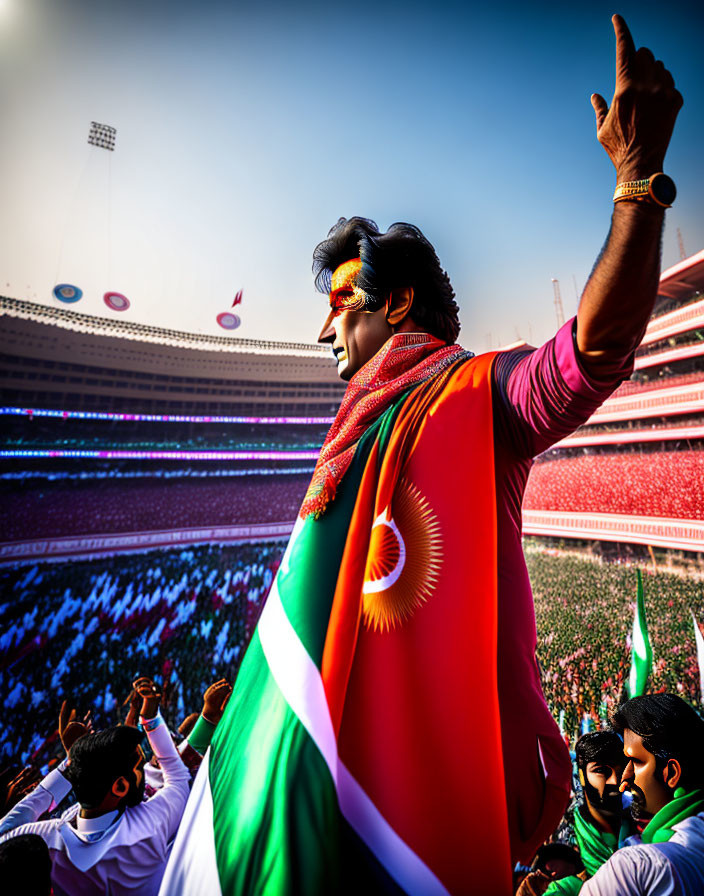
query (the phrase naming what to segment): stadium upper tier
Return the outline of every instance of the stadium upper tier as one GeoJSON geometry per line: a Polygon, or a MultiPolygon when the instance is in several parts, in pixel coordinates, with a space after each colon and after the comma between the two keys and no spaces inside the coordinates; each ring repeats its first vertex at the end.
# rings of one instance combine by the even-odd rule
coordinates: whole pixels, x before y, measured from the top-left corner
{"type": "Polygon", "coordinates": [[[272,523],[293,524],[310,479],[310,472],[296,475],[196,478],[169,480],[147,476],[126,482],[121,479],[102,481],[61,481],[41,484],[29,502],[24,484],[13,480],[6,484],[3,497],[3,518],[0,527],[0,542],[85,535],[149,532],[219,526],[224,527],[272,523]]]}
{"type": "Polygon", "coordinates": [[[3,353],[0,357],[0,382],[6,406],[96,411],[134,414],[298,416],[329,416],[335,413],[344,392],[329,347],[294,343],[279,343],[191,334],[99,317],[0,296],[0,314],[3,318],[3,353]]]}

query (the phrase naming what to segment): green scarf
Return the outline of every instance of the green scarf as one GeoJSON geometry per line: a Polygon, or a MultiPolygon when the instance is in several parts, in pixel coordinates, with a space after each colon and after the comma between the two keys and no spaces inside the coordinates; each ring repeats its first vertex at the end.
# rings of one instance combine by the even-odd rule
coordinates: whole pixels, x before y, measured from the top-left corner
{"type": "Polygon", "coordinates": [[[545,892],[544,896],[577,896],[579,893],[584,882],[578,876],[569,876],[552,882],[545,892]]]}
{"type": "Polygon", "coordinates": [[[591,823],[585,819],[581,811],[577,809],[574,814],[575,830],[579,851],[586,870],[590,877],[608,860],[618,847],[617,837],[613,833],[600,831],[591,823]]]}
{"type": "Polygon", "coordinates": [[[642,842],[646,844],[668,842],[675,832],[673,827],[687,818],[704,811],[704,790],[696,789],[688,792],[684,788],[680,787],[675,790],[673,799],[654,815],[642,833],[642,842]]]}
{"type": "MultiPolygon", "coordinates": [[[[574,814],[575,832],[581,857],[589,877],[593,876],[599,869],[613,854],[626,837],[631,833],[630,823],[627,817],[623,819],[618,839],[614,834],[601,831],[585,819],[581,811],[577,809],[574,814]]],[[[544,896],[577,896],[585,882],[577,876],[569,876],[552,882],[544,896]]]]}

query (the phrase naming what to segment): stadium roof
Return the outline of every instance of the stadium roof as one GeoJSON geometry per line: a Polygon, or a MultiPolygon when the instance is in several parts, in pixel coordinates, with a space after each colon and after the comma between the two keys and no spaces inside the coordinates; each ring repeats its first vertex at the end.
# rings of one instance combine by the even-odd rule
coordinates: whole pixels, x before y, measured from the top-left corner
{"type": "Polygon", "coordinates": [[[303,343],[274,342],[233,337],[191,333],[93,315],[84,314],[66,309],[8,297],[0,296],[0,317],[5,315],[59,327],[81,333],[166,345],[181,348],[223,352],[311,357],[331,356],[329,346],[303,343]]]}
{"type": "Polygon", "coordinates": [[[704,250],[701,251],[685,259],[677,264],[662,272],[658,291],[659,295],[674,299],[686,299],[694,292],[704,292],[704,250]]]}

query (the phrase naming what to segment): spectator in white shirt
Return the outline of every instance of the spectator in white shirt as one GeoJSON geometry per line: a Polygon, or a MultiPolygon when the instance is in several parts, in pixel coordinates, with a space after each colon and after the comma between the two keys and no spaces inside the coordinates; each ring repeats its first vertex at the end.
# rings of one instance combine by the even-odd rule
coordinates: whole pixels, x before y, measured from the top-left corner
{"type": "MultiPolygon", "coordinates": [[[[0,821],[0,841],[26,833],[39,834],[48,845],[53,864],[52,879],[56,896],[79,894],[83,896],[150,896],[157,893],[171,846],[188,797],[190,775],[181,760],[159,712],[160,695],[149,678],[141,678],[133,685],[142,699],[141,722],[163,772],[164,786],[150,799],[143,801],[145,781],[141,731],[127,726],[119,726],[94,734],[83,734],[70,747],[68,759],[0,821]],[[40,816],[67,795],[72,786],[78,801],[59,818],[45,821],[36,821],[40,816]]],[[[70,733],[64,728],[62,734],[65,745],[70,733]]]]}

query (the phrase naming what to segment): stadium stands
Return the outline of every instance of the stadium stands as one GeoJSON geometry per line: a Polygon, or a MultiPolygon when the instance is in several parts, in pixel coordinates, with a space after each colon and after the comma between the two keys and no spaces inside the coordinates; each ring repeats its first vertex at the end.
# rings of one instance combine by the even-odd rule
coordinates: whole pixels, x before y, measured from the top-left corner
{"type": "Polygon", "coordinates": [[[524,500],[524,509],[607,513],[689,519],[704,519],[704,491],[694,484],[704,482],[704,450],[641,453],[603,453],[538,462],[532,468],[524,500]]]}
{"type": "Polygon", "coordinates": [[[250,523],[290,522],[295,519],[310,478],[308,474],[273,476],[164,480],[147,477],[133,480],[81,481],[45,483],[28,502],[25,488],[6,489],[0,541],[97,533],[117,533],[250,523]]]}

